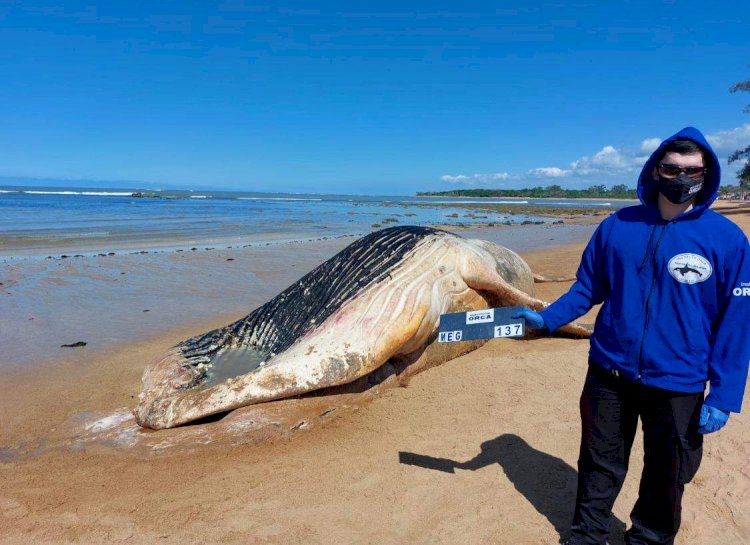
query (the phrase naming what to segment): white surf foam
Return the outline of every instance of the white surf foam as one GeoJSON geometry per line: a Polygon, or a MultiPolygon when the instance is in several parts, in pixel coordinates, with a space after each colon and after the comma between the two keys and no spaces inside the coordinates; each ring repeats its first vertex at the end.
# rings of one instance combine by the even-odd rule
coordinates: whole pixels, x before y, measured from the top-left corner
{"type": "Polygon", "coordinates": [[[113,428],[129,420],[133,419],[132,413],[127,409],[120,409],[109,415],[89,423],[85,426],[85,430],[91,432],[99,432],[113,428]]]}
{"type": "Polygon", "coordinates": [[[32,190],[26,190],[21,193],[28,194],[53,195],[74,195],[97,196],[131,196],[133,192],[108,192],[86,191],[54,191],[32,190]]]}

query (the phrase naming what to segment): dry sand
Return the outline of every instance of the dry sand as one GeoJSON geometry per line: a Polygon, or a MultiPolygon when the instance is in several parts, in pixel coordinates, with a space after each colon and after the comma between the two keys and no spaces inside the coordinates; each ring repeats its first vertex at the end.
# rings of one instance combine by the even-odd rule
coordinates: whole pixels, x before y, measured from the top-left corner
{"type": "MultiPolygon", "coordinates": [[[[0,460],[0,544],[44,543],[284,543],[555,544],[567,531],[574,502],[579,425],[577,403],[586,369],[587,341],[557,338],[494,341],[473,352],[416,376],[408,387],[384,389],[360,403],[355,398],[306,428],[286,430],[275,439],[255,444],[242,444],[241,415],[230,414],[225,420],[161,432],[137,432],[115,437],[106,429],[127,431],[123,409],[133,405],[144,364],[180,339],[226,322],[225,316],[208,323],[177,330],[153,340],[84,360],[72,359],[33,373],[18,371],[4,378],[0,406],[2,421],[0,460]]],[[[677,543],[724,545],[750,543],[750,418],[734,414],[725,430],[707,437],[704,464],[685,494],[683,527],[677,543]]],[[[524,255],[536,272],[558,275],[575,271],[583,247],[579,243],[524,255]]],[[[622,544],[622,530],[636,497],[643,448],[636,441],[631,470],[617,504],[611,544],[622,544]]],[[[750,210],[739,205],[721,204],[726,215],[750,233],[750,210]]],[[[565,291],[569,284],[541,284],[538,295],[550,301],[565,291]]]]}

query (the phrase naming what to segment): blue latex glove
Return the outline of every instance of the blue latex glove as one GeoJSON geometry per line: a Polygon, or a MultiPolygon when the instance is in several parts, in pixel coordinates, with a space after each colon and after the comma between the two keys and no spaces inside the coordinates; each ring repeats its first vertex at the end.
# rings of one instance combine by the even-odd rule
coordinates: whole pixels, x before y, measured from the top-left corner
{"type": "Polygon", "coordinates": [[[514,319],[523,318],[529,326],[539,329],[545,328],[545,323],[543,317],[537,312],[529,308],[524,308],[524,309],[515,313],[510,316],[514,319]]]}
{"type": "Polygon", "coordinates": [[[715,408],[709,405],[704,404],[701,409],[699,422],[700,426],[698,431],[703,434],[713,433],[725,426],[729,418],[729,413],[723,411],[715,408]]]}

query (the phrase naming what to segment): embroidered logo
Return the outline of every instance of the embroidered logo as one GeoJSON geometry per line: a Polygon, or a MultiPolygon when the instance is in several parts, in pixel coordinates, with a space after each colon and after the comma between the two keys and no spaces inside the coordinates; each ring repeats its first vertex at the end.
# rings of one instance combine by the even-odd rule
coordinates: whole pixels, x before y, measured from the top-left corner
{"type": "Polygon", "coordinates": [[[733,296],[746,296],[750,297],[750,282],[740,282],[740,286],[733,289],[733,296]]]}
{"type": "Polygon", "coordinates": [[[671,276],[680,283],[691,284],[706,281],[712,274],[713,270],[709,261],[702,256],[691,253],[677,254],[668,261],[668,269],[671,276]]]}

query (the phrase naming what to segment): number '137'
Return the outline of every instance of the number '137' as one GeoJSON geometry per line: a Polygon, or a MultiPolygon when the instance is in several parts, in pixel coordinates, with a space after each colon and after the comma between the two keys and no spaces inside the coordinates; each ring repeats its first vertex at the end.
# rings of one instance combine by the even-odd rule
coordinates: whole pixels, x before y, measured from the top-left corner
{"type": "Polygon", "coordinates": [[[495,327],[494,336],[498,337],[519,336],[523,334],[522,324],[509,324],[505,325],[500,325],[495,327]]]}

